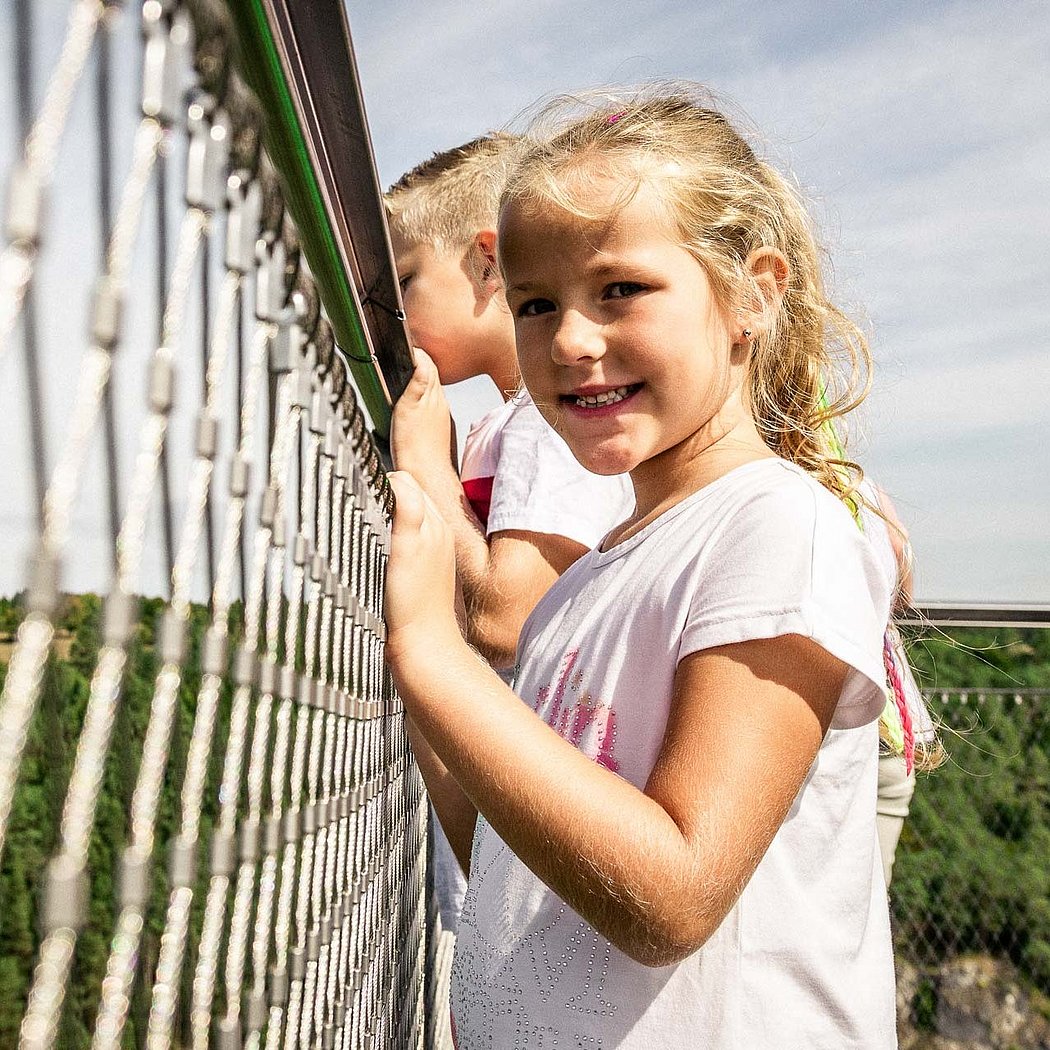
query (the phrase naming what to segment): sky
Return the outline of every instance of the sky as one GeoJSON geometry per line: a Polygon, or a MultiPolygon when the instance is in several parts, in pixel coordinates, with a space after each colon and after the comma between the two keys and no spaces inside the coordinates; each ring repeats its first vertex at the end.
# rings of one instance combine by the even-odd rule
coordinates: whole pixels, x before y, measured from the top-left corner
{"type": "MultiPolygon", "coordinates": [[[[346,0],[381,179],[386,185],[427,155],[496,128],[518,128],[539,99],[554,94],[661,79],[704,83],[741,118],[762,154],[796,176],[817,219],[831,263],[831,296],[866,326],[875,359],[874,391],[853,426],[851,452],[893,497],[913,536],[919,599],[966,602],[1050,602],[1050,362],[1050,8],[1045,2],[778,2],[724,3],[495,0],[491,3],[346,0]]],[[[498,402],[490,384],[481,379],[451,391],[460,432],[468,419],[498,402]]]]}
{"type": "MultiPolygon", "coordinates": [[[[833,298],[866,326],[875,358],[875,387],[853,428],[851,452],[893,497],[913,536],[921,601],[1050,603],[1050,396],[1050,92],[1050,4],[1020,0],[1002,2],[732,3],[492,0],[485,5],[439,0],[346,0],[381,180],[386,185],[426,156],[495,128],[523,126],[523,115],[550,94],[669,78],[702,82],[724,100],[762,154],[797,177],[823,233],[833,298]]],[[[87,80],[76,97],[50,200],[47,243],[39,264],[48,456],[61,439],[86,341],[87,306],[98,253],[94,117],[87,80]]],[[[0,530],[7,554],[0,561],[0,595],[22,586],[24,556],[33,539],[28,434],[21,349],[16,339],[0,356],[0,530]]],[[[74,590],[107,586],[100,450],[96,448],[85,474],[65,586],[74,590]]],[[[132,303],[116,381],[122,431],[133,434],[141,417],[143,375],[155,324],[155,304],[147,287],[132,303]]],[[[140,48],[132,3],[117,30],[115,171],[121,183],[130,155],[140,48]]],[[[63,0],[37,0],[37,98],[60,47],[68,4],[63,0]]],[[[180,368],[171,448],[188,448],[199,384],[196,367],[180,368]]],[[[459,430],[498,401],[494,388],[482,379],[449,391],[459,430]]],[[[6,173],[17,146],[12,90],[0,102],[0,173],[6,173]]],[[[0,5],[0,83],[13,84],[12,3],[0,5]]],[[[150,273],[155,233],[147,221],[136,255],[136,274],[150,273]]],[[[160,564],[155,542],[142,589],[154,591],[160,564]]],[[[188,458],[175,454],[172,466],[178,493],[184,486],[188,458]]],[[[199,320],[192,308],[184,319],[189,341],[199,320]]],[[[120,457],[130,467],[135,441],[124,441],[120,457]]],[[[181,158],[176,148],[171,177],[178,180],[181,158]]]]}

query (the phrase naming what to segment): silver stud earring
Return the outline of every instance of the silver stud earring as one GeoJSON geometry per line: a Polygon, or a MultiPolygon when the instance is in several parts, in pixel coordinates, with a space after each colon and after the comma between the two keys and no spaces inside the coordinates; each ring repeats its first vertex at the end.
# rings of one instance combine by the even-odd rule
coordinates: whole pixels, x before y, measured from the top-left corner
{"type": "Polygon", "coordinates": [[[743,337],[748,340],[752,338],[752,331],[749,329],[743,329],[743,337]]]}

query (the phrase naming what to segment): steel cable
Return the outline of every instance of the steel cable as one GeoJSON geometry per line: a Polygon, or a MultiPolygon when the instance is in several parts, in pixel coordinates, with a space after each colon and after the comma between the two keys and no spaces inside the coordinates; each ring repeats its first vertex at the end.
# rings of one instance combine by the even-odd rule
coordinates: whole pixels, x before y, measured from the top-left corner
{"type": "MultiPolygon", "coordinates": [[[[230,22],[221,0],[144,0],[141,117],[124,186],[112,200],[109,23],[99,42],[95,109],[98,119],[99,221],[106,247],[93,307],[90,345],[82,363],[66,435],[40,500],[42,527],[30,568],[29,603],[0,697],[0,851],[57,621],[61,574],[91,442],[103,438],[114,576],[52,862],[46,871],[41,945],[21,1034],[23,1047],[53,1047],[67,1001],[83,1002],[76,948],[89,903],[88,856],[108,764],[114,762],[123,682],[139,650],[139,595],[146,586],[148,556],[165,555],[171,589],[150,639],[156,656],[133,753],[118,760],[129,770],[126,843],[119,862],[113,931],[93,1021],[94,1050],[115,1050],[131,1037],[152,1048],[422,1047],[425,802],[383,656],[382,593],[391,494],[272,170],[258,155],[258,124],[228,63],[230,22]],[[110,393],[125,301],[155,278],[159,336],[149,360],[148,403],[126,492],[118,480],[118,445],[125,441],[110,393]],[[198,295],[203,379],[188,473],[177,473],[174,374],[192,334],[191,296],[198,295]],[[147,196],[156,200],[154,257],[140,274],[131,271],[147,196]],[[147,921],[151,886],[164,853],[169,865],[159,944],[147,921]],[[176,206],[168,191],[185,134],[185,200],[172,246],[166,239],[176,206]],[[226,275],[213,289],[209,271],[211,238],[225,216],[226,275]],[[171,836],[165,842],[165,784],[183,761],[171,836]],[[210,601],[204,616],[194,611],[194,588],[203,568],[210,601]],[[214,486],[220,465],[229,465],[228,489],[219,507],[214,486]],[[236,412],[221,389],[231,370],[236,412]],[[136,981],[149,1008],[137,1018],[136,981]]],[[[68,102],[104,7],[79,2],[39,119],[25,139],[30,178],[18,219],[51,179],[68,102]],[[86,44],[88,8],[96,11],[86,44]]],[[[23,221],[23,260],[0,259],[16,283],[0,284],[0,307],[32,329],[31,287],[39,231],[23,221]]]]}
{"type": "MultiPolygon", "coordinates": [[[[52,74],[37,117],[26,137],[22,162],[12,174],[6,226],[6,246],[0,256],[0,358],[22,308],[33,275],[39,247],[44,197],[52,179],[59,148],[70,106],[92,46],[96,29],[105,9],[102,0],[76,0],[71,9],[61,53],[52,74]]],[[[19,37],[26,59],[19,62],[23,98],[29,99],[28,36],[23,32],[19,37]]],[[[19,0],[28,14],[28,0],[19,0]]]]}

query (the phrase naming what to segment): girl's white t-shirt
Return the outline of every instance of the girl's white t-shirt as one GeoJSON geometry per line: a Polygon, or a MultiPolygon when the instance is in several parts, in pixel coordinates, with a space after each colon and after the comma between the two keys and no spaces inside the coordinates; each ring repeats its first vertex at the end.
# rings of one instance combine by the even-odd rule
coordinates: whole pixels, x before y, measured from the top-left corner
{"type": "Polygon", "coordinates": [[[643,790],[663,742],[677,664],[688,652],[791,633],[810,637],[850,667],[829,732],[790,811],[740,898],[711,939],[697,953],[676,965],[653,969],[630,960],[548,889],[479,817],[453,972],[452,1009],[459,1050],[578,1047],[596,1050],[695,1047],[705,1050],[883,1050],[895,1046],[894,981],[887,902],[875,831],[878,716],[885,700],[882,644],[890,600],[889,585],[870,545],[843,504],[799,468],[770,458],[738,468],[676,505],[639,533],[605,552],[594,549],[569,569],[541,601],[521,632],[516,692],[552,727],[590,757],[643,790]]]}

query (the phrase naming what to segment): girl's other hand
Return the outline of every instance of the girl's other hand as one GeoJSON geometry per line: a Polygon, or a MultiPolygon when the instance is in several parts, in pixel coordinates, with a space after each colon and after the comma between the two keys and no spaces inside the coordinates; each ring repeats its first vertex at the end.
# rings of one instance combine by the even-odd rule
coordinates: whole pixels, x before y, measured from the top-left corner
{"type": "Polygon", "coordinates": [[[455,616],[455,560],[452,534],[434,504],[411,475],[401,470],[388,475],[397,502],[392,525],[390,556],[387,564],[384,607],[387,626],[386,654],[389,663],[395,668],[404,660],[411,661],[413,647],[424,646],[428,649],[453,633],[460,638],[455,616]]]}

